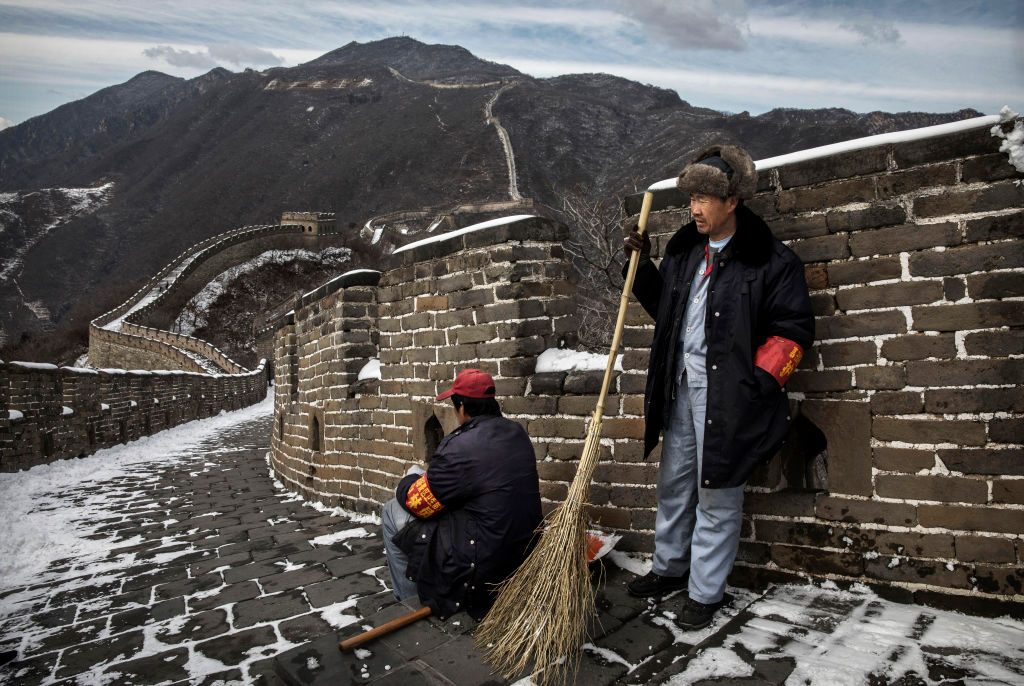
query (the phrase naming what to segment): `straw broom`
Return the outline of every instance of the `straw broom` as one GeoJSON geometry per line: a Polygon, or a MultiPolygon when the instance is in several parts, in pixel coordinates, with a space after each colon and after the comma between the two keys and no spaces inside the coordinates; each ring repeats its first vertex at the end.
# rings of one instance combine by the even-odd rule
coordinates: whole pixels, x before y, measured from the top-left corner
{"type": "MultiPolygon", "coordinates": [[[[476,631],[476,646],[499,674],[511,679],[532,667],[537,671],[533,676],[539,686],[565,682],[578,668],[581,648],[586,638],[587,619],[594,606],[594,593],[587,565],[586,508],[592,477],[599,458],[602,417],[640,255],[639,251],[632,251],[599,400],[592,416],[579,466],[565,501],[547,516],[539,542],[522,566],[502,584],[496,602],[476,631]]],[[[644,196],[637,231],[645,233],[654,194],[647,192],[644,196]]]]}

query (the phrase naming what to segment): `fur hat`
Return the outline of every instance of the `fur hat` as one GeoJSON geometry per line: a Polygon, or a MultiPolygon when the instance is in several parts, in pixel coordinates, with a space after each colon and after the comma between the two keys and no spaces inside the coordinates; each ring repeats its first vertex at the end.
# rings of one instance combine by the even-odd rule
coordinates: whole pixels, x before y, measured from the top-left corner
{"type": "Polygon", "coordinates": [[[685,167],[679,175],[676,186],[689,193],[701,193],[718,197],[734,196],[744,200],[752,198],[757,188],[757,173],[753,160],[745,150],[737,146],[725,146],[715,145],[697,155],[692,162],[685,167]]]}

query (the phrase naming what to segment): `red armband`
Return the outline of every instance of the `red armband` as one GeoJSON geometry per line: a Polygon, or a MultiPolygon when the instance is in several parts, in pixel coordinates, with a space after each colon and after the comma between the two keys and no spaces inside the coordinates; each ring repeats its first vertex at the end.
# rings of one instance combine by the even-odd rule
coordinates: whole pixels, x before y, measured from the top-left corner
{"type": "Polygon", "coordinates": [[[754,365],[764,370],[774,377],[780,386],[784,386],[786,382],[801,360],[803,355],[803,348],[793,341],[779,336],[770,336],[764,344],[757,349],[754,361],[754,365]]]}
{"type": "Polygon", "coordinates": [[[406,504],[407,509],[420,518],[427,518],[435,514],[444,508],[443,504],[436,498],[430,489],[426,474],[425,474],[411,485],[407,493],[406,504]]]}

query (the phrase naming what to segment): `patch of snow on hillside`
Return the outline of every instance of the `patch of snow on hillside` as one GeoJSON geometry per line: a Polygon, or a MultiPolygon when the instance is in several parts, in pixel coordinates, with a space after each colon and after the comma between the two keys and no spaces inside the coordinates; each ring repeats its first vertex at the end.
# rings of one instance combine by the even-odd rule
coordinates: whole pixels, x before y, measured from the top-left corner
{"type": "MultiPolygon", "coordinates": [[[[23,264],[24,256],[44,237],[54,229],[81,213],[95,210],[109,201],[114,185],[112,181],[94,188],[65,188],[43,189],[37,192],[63,196],[68,202],[67,208],[54,216],[53,221],[33,231],[30,235],[26,234],[24,243],[16,247],[13,256],[8,258],[0,267],[0,281],[9,279],[16,275],[23,264]]],[[[7,221],[0,220],[0,233],[6,231],[8,223],[18,218],[17,213],[6,207],[0,207],[0,216],[7,221]]],[[[22,193],[5,193],[0,196],[0,205],[8,205],[22,201],[22,193]]]]}
{"type": "Polygon", "coordinates": [[[276,250],[267,251],[252,259],[234,266],[218,275],[193,297],[185,306],[175,323],[176,329],[185,335],[191,335],[194,331],[208,324],[207,316],[211,306],[229,288],[231,283],[240,277],[266,266],[286,264],[298,260],[304,260],[318,262],[326,266],[339,266],[348,261],[351,255],[351,249],[339,247],[329,247],[319,253],[304,249],[276,250]]]}

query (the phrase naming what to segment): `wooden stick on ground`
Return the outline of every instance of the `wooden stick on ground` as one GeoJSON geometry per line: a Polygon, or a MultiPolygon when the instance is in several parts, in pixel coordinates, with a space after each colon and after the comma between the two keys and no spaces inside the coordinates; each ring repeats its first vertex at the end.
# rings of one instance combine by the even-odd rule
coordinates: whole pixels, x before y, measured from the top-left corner
{"type": "MultiPolygon", "coordinates": [[[[498,598],[476,632],[476,646],[498,672],[509,679],[531,668],[536,684],[565,683],[578,667],[581,647],[585,640],[588,615],[593,610],[594,594],[587,567],[586,508],[591,480],[599,458],[602,417],[624,325],[628,305],[639,262],[639,251],[634,251],[631,256],[600,396],[589,427],[580,463],[565,502],[547,516],[540,541],[520,569],[502,584],[498,598]]],[[[645,232],[654,194],[646,192],[637,228],[641,235],[645,232]]]]}
{"type": "Polygon", "coordinates": [[[386,623],[380,626],[349,638],[339,643],[339,649],[343,652],[357,647],[378,637],[385,635],[417,621],[430,615],[432,610],[428,607],[424,607],[420,609],[397,618],[386,623]]]}

